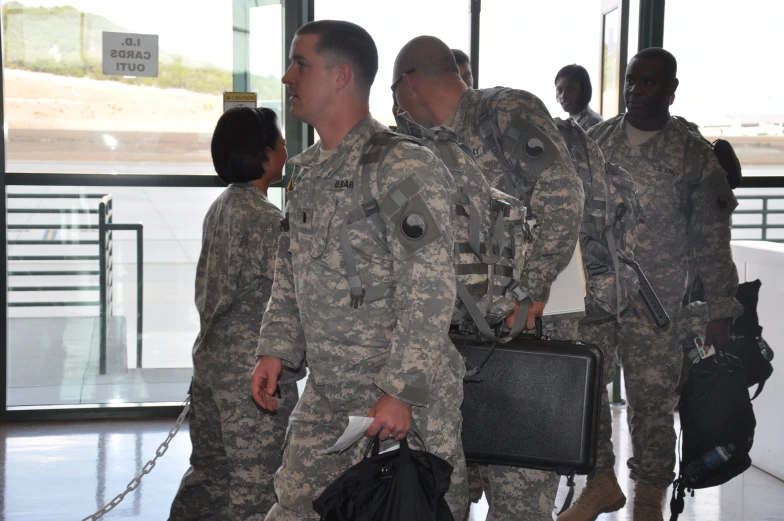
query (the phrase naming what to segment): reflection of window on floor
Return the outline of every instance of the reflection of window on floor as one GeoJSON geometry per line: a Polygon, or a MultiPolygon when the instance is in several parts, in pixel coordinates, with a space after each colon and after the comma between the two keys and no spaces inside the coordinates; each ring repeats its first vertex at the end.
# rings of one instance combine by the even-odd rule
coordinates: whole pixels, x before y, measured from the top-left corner
{"type": "MultiPolygon", "coordinates": [[[[193,302],[194,277],[201,246],[201,226],[204,215],[222,188],[9,187],[8,212],[9,311],[9,406],[108,403],[182,402],[191,376],[191,348],[198,332],[198,318],[193,302]],[[143,224],[143,300],[141,357],[137,356],[137,246],[134,231],[111,231],[111,249],[103,256],[108,276],[102,285],[99,223],[101,196],[111,195],[112,223],[143,224]],[[105,286],[107,318],[106,335],[101,332],[101,288],[105,286]]],[[[269,199],[280,206],[282,190],[272,188],[269,199]]]]}

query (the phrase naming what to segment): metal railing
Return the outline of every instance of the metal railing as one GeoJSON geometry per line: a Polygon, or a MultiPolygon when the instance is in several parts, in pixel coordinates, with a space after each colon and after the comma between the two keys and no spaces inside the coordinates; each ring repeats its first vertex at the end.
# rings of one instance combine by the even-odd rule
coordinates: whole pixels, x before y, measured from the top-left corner
{"type": "Polygon", "coordinates": [[[768,232],[772,229],[784,229],[784,220],[782,220],[782,224],[769,222],[769,215],[774,214],[784,214],[784,205],[780,208],[771,209],[769,202],[773,200],[784,200],[784,196],[752,195],[747,195],[743,196],[735,196],[740,201],[749,201],[754,200],[761,201],[761,209],[736,209],[732,215],[761,215],[761,222],[758,224],[733,224],[732,229],[754,229],[761,230],[761,236],[759,240],[763,240],[775,242],[784,242],[784,235],[780,238],[770,238],[768,232]]]}
{"type": "Polygon", "coordinates": [[[8,194],[8,199],[100,199],[98,209],[74,208],[8,208],[7,214],[94,215],[98,217],[98,224],[7,224],[8,230],[55,230],[98,231],[98,239],[23,240],[10,239],[7,245],[34,246],[73,245],[98,245],[97,255],[8,255],[8,261],[37,262],[98,261],[98,269],[60,269],[43,271],[29,270],[8,270],[8,277],[22,277],[49,276],[53,277],[98,276],[99,284],[65,285],[8,286],[8,292],[20,292],[99,291],[99,301],[90,300],[9,302],[7,307],[56,307],[97,306],[99,310],[100,339],[99,348],[99,374],[107,374],[107,347],[109,339],[109,326],[113,312],[114,275],[112,231],[135,231],[137,240],[137,317],[136,368],[142,367],[143,266],[143,224],[113,224],[112,194],[47,194],[34,193],[8,194]]]}

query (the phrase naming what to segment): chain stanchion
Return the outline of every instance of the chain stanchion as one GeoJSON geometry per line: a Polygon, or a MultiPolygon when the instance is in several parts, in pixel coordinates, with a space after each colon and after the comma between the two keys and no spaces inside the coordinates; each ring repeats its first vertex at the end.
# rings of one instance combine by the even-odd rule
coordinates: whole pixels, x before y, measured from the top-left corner
{"type": "Polygon", "coordinates": [[[157,449],[155,453],[155,457],[147,462],[143,467],[140,474],[131,480],[124,491],[116,496],[108,503],[96,512],[82,519],[82,521],[94,521],[101,518],[116,507],[122,502],[126,495],[135,490],[141,485],[141,481],[144,476],[150,473],[155,466],[158,459],[164,455],[168,449],[171,442],[178,432],[187,417],[190,407],[190,395],[183,404],[183,410],[170,430],[165,440],[157,449]]]}

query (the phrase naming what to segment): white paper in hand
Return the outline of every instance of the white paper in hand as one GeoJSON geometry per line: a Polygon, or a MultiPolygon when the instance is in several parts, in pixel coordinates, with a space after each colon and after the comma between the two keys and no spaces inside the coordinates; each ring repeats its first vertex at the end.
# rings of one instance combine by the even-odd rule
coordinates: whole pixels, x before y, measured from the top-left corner
{"type": "Polygon", "coordinates": [[[324,452],[328,454],[330,453],[341,452],[352,446],[355,443],[364,436],[365,431],[369,428],[375,418],[365,417],[349,416],[349,424],[344,432],[333,446],[324,452]]]}

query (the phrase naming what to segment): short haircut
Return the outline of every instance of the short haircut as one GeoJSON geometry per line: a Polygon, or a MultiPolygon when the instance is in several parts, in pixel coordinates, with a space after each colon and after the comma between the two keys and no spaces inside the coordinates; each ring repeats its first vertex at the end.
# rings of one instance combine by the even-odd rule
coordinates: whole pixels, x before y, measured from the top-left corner
{"type": "Polygon", "coordinates": [[[311,34],[319,36],[319,42],[315,49],[318,54],[324,57],[330,66],[336,66],[345,63],[349,65],[355,78],[358,94],[368,101],[371,87],[378,71],[378,53],[374,40],[366,30],[358,25],[346,21],[328,20],[311,21],[302,26],[296,31],[296,35],[306,35],[311,34]]]}
{"type": "Polygon", "coordinates": [[[274,150],[281,135],[277,122],[277,116],[271,108],[234,107],[225,112],[218,121],[214,131],[211,143],[211,153],[215,170],[219,177],[226,183],[245,183],[262,178],[265,172],[264,165],[269,159],[268,150],[274,150]]]}
{"type": "Polygon", "coordinates": [[[674,80],[677,76],[677,60],[671,53],[662,48],[656,47],[651,47],[642,50],[635,55],[634,58],[645,59],[659,60],[663,65],[667,80],[674,80]]]}
{"type": "Polygon", "coordinates": [[[458,66],[468,64],[470,64],[470,58],[466,53],[461,50],[457,49],[450,49],[453,55],[458,66]]]}
{"type": "Polygon", "coordinates": [[[400,51],[395,61],[393,77],[396,79],[411,69],[415,70],[417,75],[438,79],[442,79],[448,75],[459,75],[459,69],[453,54],[448,46],[438,38],[431,36],[424,35],[416,37],[404,45],[400,51]]]}
{"type": "Polygon", "coordinates": [[[560,78],[567,77],[577,82],[580,86],[580,99],[578,99],[578,103],[584,107],[588,105],[592,98],[592,87],[589,75],[585,67],[575,64],[565,66],[558,71],[555,78],[554,83],[557,83],[560,78]]]}

